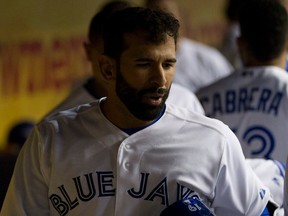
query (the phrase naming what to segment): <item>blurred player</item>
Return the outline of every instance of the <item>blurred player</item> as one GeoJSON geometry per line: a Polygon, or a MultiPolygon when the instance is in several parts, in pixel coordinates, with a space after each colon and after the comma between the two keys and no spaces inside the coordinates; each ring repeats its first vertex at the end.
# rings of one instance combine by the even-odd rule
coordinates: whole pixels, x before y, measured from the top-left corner
{"type": "Polygon", "coordinates": [[[10,180],[12,176],[17,157],[29,134],[32,130],[34,126],[34,122],[31,120],[20,120],[18,121],[12,125],[8,132],[6,145],[4,149],[0,151],[0,212],[1,210],[2,206],[9,184],[10,180]]]}
{"type": "Polygon", "coordinates": [[[288,133],[288,114],[287,110],[288,104],[288,75],[285,70],[287,43],[287,28],[288,24],[287,13],[285,9],[278,1],[265,0],[263,1],[247,1],[248,6],[244,6],[240,13],[239,20],[241,33],[238,39],[238,45],[244,66],[244,68],[233,73],[229,76],[199,90],[197,94],[204,108],[206,115],[220,120],[227,124],[235,133],[240,141],[244,154],[248,158],[266,158],[275,159],[284,162],[287,157],[288,147],[287,143],[288,133]]]}

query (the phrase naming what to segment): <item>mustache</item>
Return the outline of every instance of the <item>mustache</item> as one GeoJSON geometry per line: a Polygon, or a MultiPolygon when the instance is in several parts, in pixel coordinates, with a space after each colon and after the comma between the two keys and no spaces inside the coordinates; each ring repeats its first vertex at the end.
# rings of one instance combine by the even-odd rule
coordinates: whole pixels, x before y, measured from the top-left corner
{"type": "Polygon", "coordinates": [[[170,90],[162,87],[150,87],[152,88],[148,88],[140,91],[139,94],[141,95],[149,93],[165,94],[168,94],[169,91],[170,90]]]}

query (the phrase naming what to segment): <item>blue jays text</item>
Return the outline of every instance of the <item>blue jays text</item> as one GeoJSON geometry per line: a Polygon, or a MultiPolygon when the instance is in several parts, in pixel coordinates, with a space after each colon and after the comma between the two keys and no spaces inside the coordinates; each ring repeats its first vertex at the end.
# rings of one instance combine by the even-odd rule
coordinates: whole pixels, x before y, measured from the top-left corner
{"type": "MultiPolygon", "coordinates": [[[[58,195],[55,193],[49,196],[50,201],[53,206],[61,216],[67,215],[69,211],[74,209],[83,202],[87,202],[91,200],[97,196],[99,198],[108,197],[112,197],[116,195],[116,190],[113,185],[114,176],[112,171],[105,171],[101,172],[96,172],[97,181],[93,180],[95,177],[95,173],[88,173],[81,177],[80,176],[73,178],[74,186],[75,191],[77,192],[77,196],[69,194],[64,184],[58,187],[59,191],[58,195]]],[[[167,206],[170,204],[168,198],[168,187],[167,178],[165,177],[157,184],[152,187],[154,188],[150,191],[147,191],[147,186],[149,175],[149,173],[141,173],[141,179],[137,188],[133,188],[127,189],[127,192],[130,197],[137,199],[142,199],[146,201],[156,201],[163,205],[167,206]]],[[[177,183],[177,200],[181,200],[193,196],[195,196],[199,198],[198,194],[194,191],[188,188],[177,183]]],[[[174,203],[176,200],[173,200],[174,203]]]]}

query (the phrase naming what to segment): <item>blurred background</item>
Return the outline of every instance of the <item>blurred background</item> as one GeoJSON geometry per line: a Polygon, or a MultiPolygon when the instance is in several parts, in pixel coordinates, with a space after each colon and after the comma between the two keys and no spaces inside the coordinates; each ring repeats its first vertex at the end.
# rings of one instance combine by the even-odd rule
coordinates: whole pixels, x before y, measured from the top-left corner
{"type": "MultiPolygon", "coordinates": [[[[1,118],[0,131],[0,149],[5,147],[8,132],[11,127],[18,122],[24,120],[37,122],[66,96],[72,87],[81,79],[90,74],[90,65],[86,58],[82,45],[86,38],[86,34],[91,18],[107,0],[57,0],[53,1],[47,0],[15,0],[11,1],[5,0],[0,0],[0,27],[1,31],[0,36],[0,114],[1,118]]],[[[224,13],[225,0],[177,0],[185,22],[184,27],[186,36],[217,48],[222,40],[226,25],[224,13]]],[[[129,0],[133,4],[142,6],[141,0],[129,0]]]]}

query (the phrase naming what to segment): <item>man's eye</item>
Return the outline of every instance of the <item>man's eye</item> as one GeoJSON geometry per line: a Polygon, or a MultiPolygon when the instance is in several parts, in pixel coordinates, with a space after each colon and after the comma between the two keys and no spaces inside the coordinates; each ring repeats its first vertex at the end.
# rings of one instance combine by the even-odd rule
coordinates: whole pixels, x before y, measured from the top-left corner
{"type": "Polygon", "coordinates": [[[172,68],[174,65],[175,64],[169,63],[165,63],[164,65],[163,63],[163,68],[168,69],[172,68]]]}
{"type": "Polygon", "coordinates": [[[149,67],[150,65],[150,63],[138,63],[137,66],[140,67],[149,67]]]}

